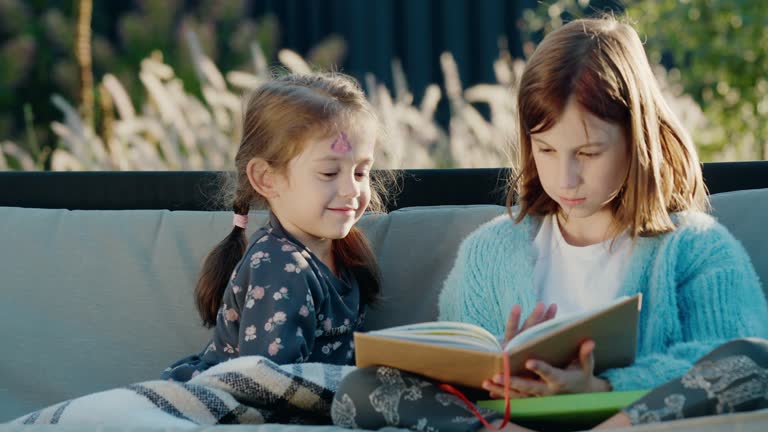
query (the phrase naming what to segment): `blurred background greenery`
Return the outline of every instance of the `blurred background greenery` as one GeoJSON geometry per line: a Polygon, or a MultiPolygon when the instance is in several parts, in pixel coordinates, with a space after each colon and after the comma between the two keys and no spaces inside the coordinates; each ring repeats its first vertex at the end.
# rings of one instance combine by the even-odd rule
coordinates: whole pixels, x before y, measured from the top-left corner
{"type": "Polygon", "coordinates": [[[88,0],[0,0],[0,169],[110,170],[115,169],[227,169],[239,138],[240,94],[272,75],[275,65],[298,71],[314,68],[343,70],[361,80],[390,133],[388,146],[379,150],[380,168],[507,166],[514,151],[514,89],[525,59],[544,34],[571,18],[609,12],[627,17],[641,34],[669,102],[692,133],[704,160],[768,159],[768,2],[741,0],[510,1],[500,0],[260,0],[119,0],[103,2],[88,0]]]}

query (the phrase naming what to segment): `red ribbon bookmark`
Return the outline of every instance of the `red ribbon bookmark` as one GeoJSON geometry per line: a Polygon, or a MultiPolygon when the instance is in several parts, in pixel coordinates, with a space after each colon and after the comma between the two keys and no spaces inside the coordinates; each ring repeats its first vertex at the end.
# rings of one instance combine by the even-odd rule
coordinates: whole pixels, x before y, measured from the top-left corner
{"type": "Polygon", "coordinates": [[[439,388],[460,398],[480,421],[487,428],[493,430],[500,430],[506,426],[509,422],[510,416],[510,370],[508,354],[505,350],[502,356],[503,360],[504,392],[505,407],[503,421],[501,425],[497,428],[492,426],[479,412],[471,401],[460,391],[451,385],[446,383],[440,384],[439,388]]]}

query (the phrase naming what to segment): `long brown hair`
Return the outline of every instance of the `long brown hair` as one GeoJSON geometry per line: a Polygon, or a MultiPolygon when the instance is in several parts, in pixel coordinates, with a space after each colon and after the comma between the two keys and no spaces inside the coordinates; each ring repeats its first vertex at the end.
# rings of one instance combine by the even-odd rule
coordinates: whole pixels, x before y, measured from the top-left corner
{"type": "Polygon", "coordinates": [[[637,33],[632,27],[611,17],[598,19],[581,19],[573,21],[547,35],[529,59],[522,77],[518,97],[519,141],[520,145],[518,171],[510,180],[512,185],[507,198],[507,207],[511,215],[511,207],[516,195],[520,207],[515,219],[518,223],[528,214],[544,215],[557,212],[559,206],[543,191],[532,153],[531,135],[548,130],[559,120],[568,101],[573,98],[590,113],[606,121],[622,126],[628,143],[629,171],[618,196],[611,202],[617,233],[627,229],[632,237],[655,235],[675,229],[670,213],[687,210],[708,210],[708,200],[699,160],[690,137],[664,100],[637,33]]]}
{"type": "MultiPolygon", "coordinates": [[[[363,92],[355,80],[339,73],[314,74],[293,74],[274,79],[262,85],[246,97],[243,121],[243,134],[235,159],[234,185],[223,192],[231,195],[231,207],[235,214],[246,215],[253,206],[267,206],[266,199],[255,191],[250,184],[246,172],[248,161],[257,157],[266,160],[275,171],[285,171],[290,160],[299,155],[308,139],[315,137],[330,136],[340,122],[376,120],[375,115],[363,92]]],[[[245,253],[247,242],[244,229],[235,226],[226,238],[217,245],[206,257],[195,290],[196,305],[204,325],[211,328],[215,325],[223,294],[234,269],[245,253]]],[[[359,282],[362,304],[373,304],[380,293],[380,275],[375,256],[364,234],[354,226],[347,236],[332,242],[333,255],[343,267],[348,268],[359,282]]],[[[372,178],[370,211],[383,211],[384,206],[376,178],[372,178]]]]}

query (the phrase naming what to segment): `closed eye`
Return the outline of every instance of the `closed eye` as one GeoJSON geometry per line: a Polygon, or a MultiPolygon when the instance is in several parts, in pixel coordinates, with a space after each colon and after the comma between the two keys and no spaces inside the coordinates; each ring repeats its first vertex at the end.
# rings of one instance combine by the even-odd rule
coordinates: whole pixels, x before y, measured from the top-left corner
{"type": "Polygon", "coordinates": [[[320,175],[329,179],[334,177],[339,173],[337,172],[321,172],[320,175]]]}
{"type": "Polygon", "coordinates": [[[600,152],[580,152],[580,156],[581,155],[585,157],[593,157],[597,156],[601,154],[600,152]]]}

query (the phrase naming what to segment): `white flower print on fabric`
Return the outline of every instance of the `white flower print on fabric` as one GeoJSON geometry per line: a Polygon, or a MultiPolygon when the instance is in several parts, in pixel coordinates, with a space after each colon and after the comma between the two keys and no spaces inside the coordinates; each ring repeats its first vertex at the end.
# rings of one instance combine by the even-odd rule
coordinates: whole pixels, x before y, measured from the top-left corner
{"type": "Polygon", "coordinates": [[[234,354],[235,352],[235,348],[231,345],[227,343],[223,350],[225,353],[234,354]]]}
{"type": "Polygon", "coordinates": [[[278,291],[273,294],[273,298],[277,301],[278,300],[287,299],[291,299],[288,295],[288,289],[285,287],[281,287],[278,291]]]}
{"type": "Polygon", "coordinates": [[[265,331],[271,332],[277,328],[277,326],[282,325],[286,322],[287,316],[285,312],[281,311],[277,311],[272,317],[268,319],[264,326],[265,331]]]}
{"type": "Polygon", "coordinates": [[[225,320],[228,322],[233,322],[238,321],[239,317],[239,315],[236,309],[232,308],[225,310],[225,320]]]}
{"type": "Polygon", "coordinates": [[[356,429],[359,428],[355,421],[355,418],[357,414],[353,400],[345,393],[338,399],[336,399],[332,405],[331,414],[334,425],[346,428],[356,429]]]}
{"type": "Polygon", "coordinates": [[[314,301],[310,293],[308,293],[306,297],[306,299],[307,305],[310,311],[314,311],[315,309],[314,305],[314,301]]]}
{"type": "Polygon", "coordinates": [[[401,375],[399,370],[387,367],[378,367],[376,371],[377,378],[383,384],[370,393],[369,400],[375,411],[381,413],[388,425],[394,426],[399,423],[399,415],[398,410],[401,397],[409,401],[415,401],[422,398],[421,385],[417,385],[407,386],[401,375]]]}
{"type": "Polygon", "coordinates": [[[418,418],[416,425],[414,425],[412,429],[417,431],[424,432],[439,432],[439,430],[431,426],[428,426],[428,422],[427,418],[420,418],[419,420],[418,418]]]}
{"type": "Polygon", "coordinates": [[[224,320],[227,325],[231,322],[237,321],[239,318],[239,314],[235,308],[229,308],[227,304],[223,303],[220,309],[220,313],[224,320]]]}
{"type": "Polygon", "coordinates": [[[327,332],[331,331],[332,327],[332,322],[330,318],[328,318],[323,321],[323,330],[327,332]]]}
{"type": "Polygon", "coordinates": [[[261,251],[256,251],[251,257],[251,261],[250,266],[255,269],[260,267],[262,262],[271,262],[269,253],[261,251]]]}
{"type": "Polygon", "coordinates": [[[657,423],[663,420],[676,419],[684,419],[682,411],[686,401],[686,397],[681,394],[671,394],[664,398],[664,407],[656,409],[651,409],[644,403],[636,405],[626,411],[626,413],[630,420],[630,423],[634,425],[652,423],[657,423]]]}
{"type": "Polygon", "coordinates": [[[289,273],[297,273],[297,274],[301,272],[301,268],[300,268],[296,265],[292,263],[287,263],[286,265],[285,263],[284,271],[288,272],[289,273]]]}
{"type": "Polygon", "coordinates": [[[299,273],[305,269],[309,267],[307,260],[309,257],[309,255],[303,258],[302,253],[296,252],[292,252],[291,257],[294,262],[292,263],[287,263],[284,268],[284,271],[291,273],[299,273]]]}
{"type": "Polygon", "coordinates": [[[768,372],[762,368],[750,358],[744,355],[733,355],[714,361],[703,361],[692,368],[680,379],[683,386],[690,389],[699,389],[705,391],[708,398],[717,400],[716,410],[717,414],[721,414],[734,411],[735,407],[747,401],[763,397],[768,394],[768,372]],[[756,377],[745,382],[739,382],[748,377],[756,377]]]}
{"type": "MultiPolygon", "coordinates": [[[[265,235],[264,235],[255,242],[258,243],[256,244],[265,242],[269,240],[269,236],[265,235]]],[[[266,232],[271,233],[271,229],[266,232]]]]}
{"type": "Polygon", "coordinates": [[[282,244],[281,250],[284,252],[289,252],[296,251],[296,247],[290,244],[284,244],[283,246],[282,244]]]}
{"type": "Polygon", "coordinates": [[[249,341],[257,339],[256,338],[256,327],[255,325],[251,325],[247,327],[246,326],[245,333],[245,338],[244,336],[245,341],[249,341]]]}
{"type": "Polygon", "coordinates": [[[276,338],[268,347],[268,353],[270,356],[274,356],[278,353],[280,349],[284,348],[284,347],[281,343],[281,338],[276,338]]]}
{"type": "Polygon", "coordinates": [[[287,318],[287,317],[286,313],[282,311],[279,311],[274,314],[273,318],[275,323],[281,325],[285,323],[287,318]]]}
{"type": "Polygon", "coordinates": [[[214,342],[211,342],[205,350],[204,353],[205,354],[209,352],[216,352],[217,350],[216,346],[214,342]]]}
{"type": "Polygon", "coordinates": [[[342,344],[342,342],[338,341],[330,343],[329,343],[323,346],[322,346],[321,350],[323,354],[328,355],[333,351],[337,350],[342,344]]]}
{"type": "Polygon", "coordinates": [[[250,286],[250,284],[246,294],[246,302],[245,307],[249,309],[253,308],[255,302],[263,298],[265,294],[265,290],[270,286],[265,287],[257,286],[250,286]]]}
{"type": "Polygon", "coordinates": [[[233,293],[236,294],[240,293],[242,290],[242,288],[240,286],[236,285],[235,284],[232,288],[233,293]]]}

